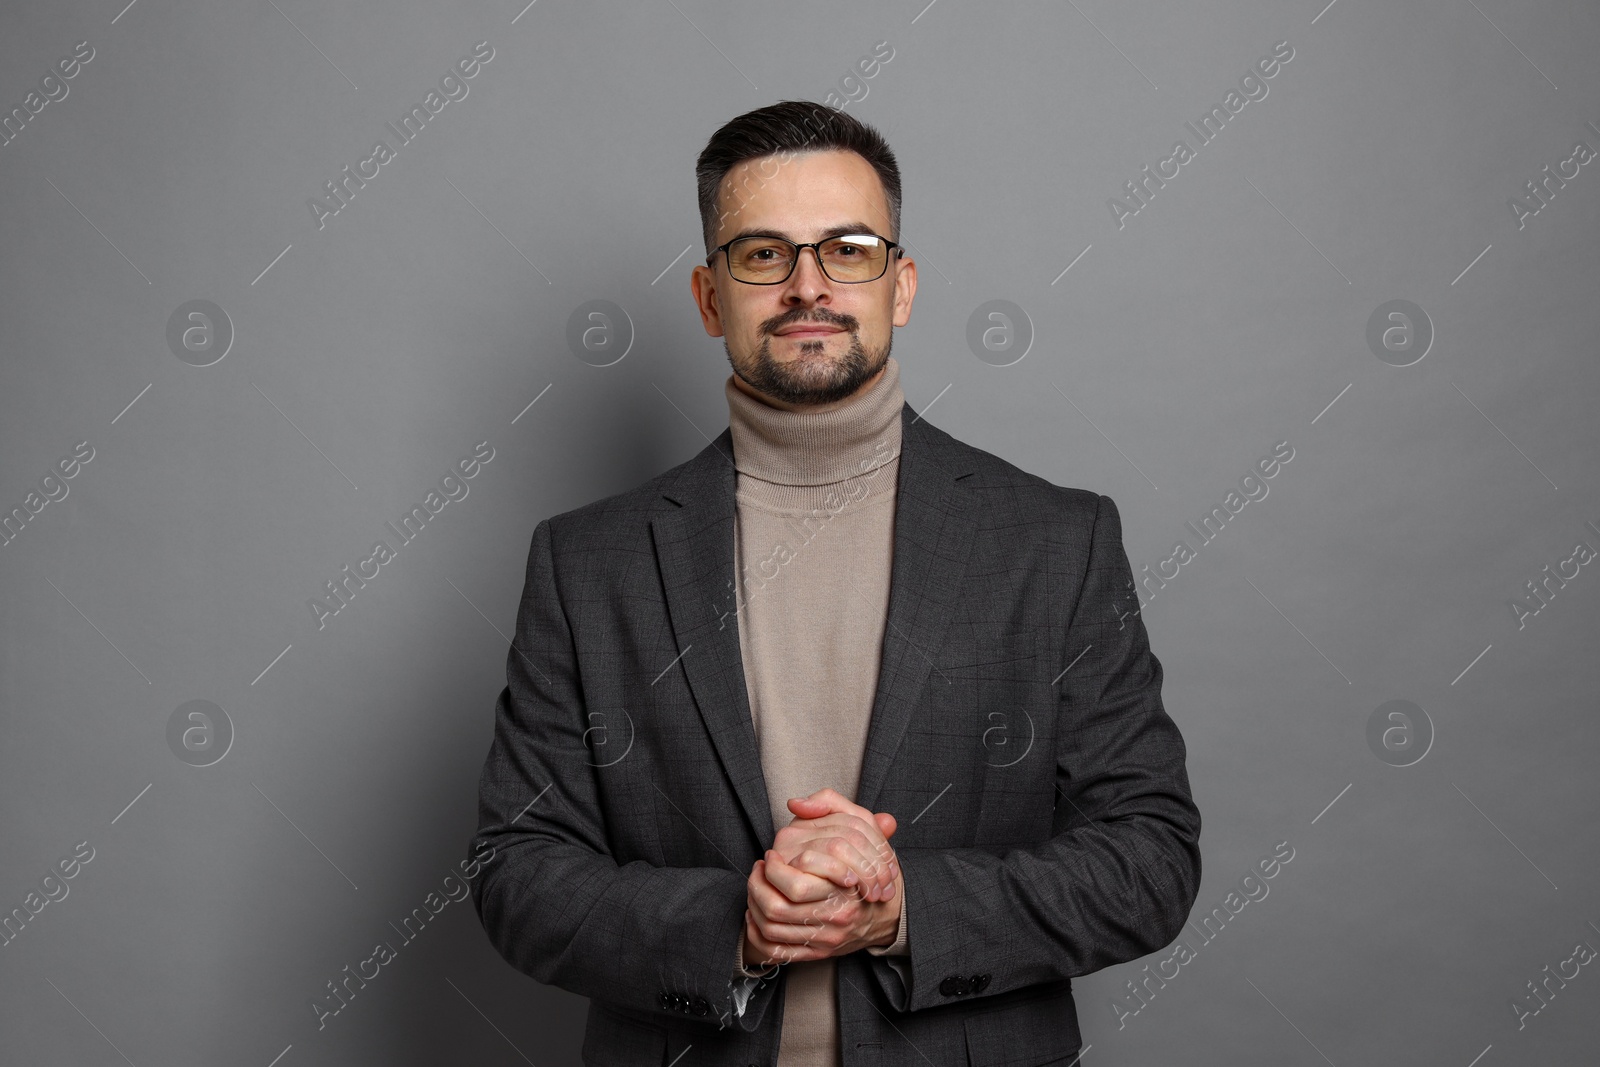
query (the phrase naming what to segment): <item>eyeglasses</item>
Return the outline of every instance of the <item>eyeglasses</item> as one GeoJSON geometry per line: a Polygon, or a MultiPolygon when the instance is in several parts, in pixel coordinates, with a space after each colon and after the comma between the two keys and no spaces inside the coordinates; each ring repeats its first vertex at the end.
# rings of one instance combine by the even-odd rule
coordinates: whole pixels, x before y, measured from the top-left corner
{"type": "Polygon", "coordinates": [[[718,252],[726,252],[730,274],[734,279],[748,284],[769,285],[782,283],[791,276],[802,249],[814,249],[820,268],[828,278],[837,283],[856,284],[878,280],[886,273],[891,249],[895,250],[894,257],[899,258],[903,246],[873,234],[849,234],[832,237],[819,242],[800,244],[773,236],[751,236],[738,238],[716,248],[706,259],[709,265],[718,252]]]}

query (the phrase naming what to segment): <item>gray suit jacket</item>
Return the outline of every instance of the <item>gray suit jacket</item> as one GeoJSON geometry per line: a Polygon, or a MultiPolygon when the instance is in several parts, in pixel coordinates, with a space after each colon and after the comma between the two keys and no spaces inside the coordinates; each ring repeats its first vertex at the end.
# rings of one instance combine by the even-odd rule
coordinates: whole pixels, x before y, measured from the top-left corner
{"type": "MultiPolygon", "coordinates": [[[[1081,1045],[1070,978],[1161,949],[1178,935],[1198,892],[1200,820],[1186,775],[1184,741],[1161,701],[1162,667],[1150,650],[1111,498],[1051,484],[937,429],[904,407],[890,597],[881,668],[856,802],[895,815],[909,936],[909,984],[887,958],[862,951],[839,958],[837,995],[844,1065],[1065,1065],[1081,1045]]],[[[695,1065],[775,1064],[783,1010],[784,970],[755,989],[742,1016],[734,1013],[731,977],[752,865],[775,838],[747,697],[738,637],[733,566],[735,480],[729,431],[690,460],[633,490],[540,522],[535,529],[491,747],[481,774],[479,828],[470,849],[495,853],[473,885],[474,904],[493,945],[516,970],[591,999],[582,1056],[588,1064],[662,1067],[692,1046],[695,1065]]]]}

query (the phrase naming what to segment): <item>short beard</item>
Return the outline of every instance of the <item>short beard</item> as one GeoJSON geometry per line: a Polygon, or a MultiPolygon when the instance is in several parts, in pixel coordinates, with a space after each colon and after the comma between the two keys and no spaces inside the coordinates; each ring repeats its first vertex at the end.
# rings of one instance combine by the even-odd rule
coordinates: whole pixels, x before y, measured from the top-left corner
{"type": "Polygon", "coordinates": [[[892,347],[892,334],[881,350],[871,351],[862,344],[853,317],[841,316],[822,319],[784,315],[763,325],[763,339],[750,358],[750,366],[742,368],[734,358],[725,335],[724,346],[734,374],[758,393],[790,404],[815,405],[831,403],[849,397],[885,366],[892,347]],[[851,335],[851,345],[838,359],[828,361],[822,375],[812,372],[813,365],[821,365],[809,357],[823,350],[826,340],[803,341],[800,346],[801,357],[788,363],[779,362],[771,356],[771,340],[774,330],[796,321],[824,321],[847,328],[851,335]]]}

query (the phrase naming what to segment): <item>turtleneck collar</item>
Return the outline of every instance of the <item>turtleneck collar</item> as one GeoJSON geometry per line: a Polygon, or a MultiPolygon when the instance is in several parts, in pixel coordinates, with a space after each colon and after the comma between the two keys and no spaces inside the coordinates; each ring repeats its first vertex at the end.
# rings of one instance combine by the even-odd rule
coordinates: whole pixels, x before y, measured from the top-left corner
{"type": "Polygon", "coordinates": [[[838,407],[822,413],[794,412],[777,408],[738,389],[731,374],[724,386],[728,402],[735,467],[740,474],[783,486],[826,486],[871,472],[898,458],[901,444],[901,415],[905,400],[899,384],[898,362],[890,355],[881,378],[868,389],[838,407]]]}

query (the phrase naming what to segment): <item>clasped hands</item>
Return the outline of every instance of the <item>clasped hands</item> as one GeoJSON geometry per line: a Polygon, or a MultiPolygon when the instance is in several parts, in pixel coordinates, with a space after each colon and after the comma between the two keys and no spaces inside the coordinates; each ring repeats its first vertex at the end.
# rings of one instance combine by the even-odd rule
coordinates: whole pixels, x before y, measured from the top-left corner
{"type": "Polygon", "coordinates": [[[848,954],[864,947],[891,945],[896,937],[902,904],[903,878],[895,853],[886,841],[898,827],[894,815],[870,812],[829,787],[802,798],[790,798],[786,804],[796,818],[777,833],[772,847],[753,866],[748,880],[743,953],[745,964],[751,970],[774,963],[805,962],[848,954]]]}

